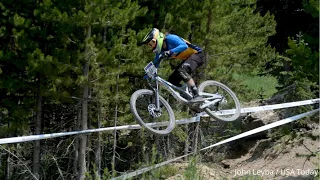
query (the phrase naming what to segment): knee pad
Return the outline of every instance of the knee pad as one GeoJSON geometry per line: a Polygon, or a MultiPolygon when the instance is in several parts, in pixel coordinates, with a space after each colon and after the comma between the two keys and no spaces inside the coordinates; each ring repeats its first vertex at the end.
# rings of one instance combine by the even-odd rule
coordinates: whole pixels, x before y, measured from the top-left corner
{"type": "Polygon", "coordinates": [[[182,66],[178,68],[179,75],[181,76],[184,82],[187,82],[192,78],[191,75],[187,72],[190,71],[190,66],[189,68],[188,64],[183,64],[182,66]]]}

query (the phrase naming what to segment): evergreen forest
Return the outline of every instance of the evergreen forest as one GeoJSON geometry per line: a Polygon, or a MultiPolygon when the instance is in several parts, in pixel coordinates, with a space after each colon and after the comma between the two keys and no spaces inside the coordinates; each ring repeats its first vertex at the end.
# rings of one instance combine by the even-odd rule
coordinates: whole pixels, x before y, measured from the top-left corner
{"type": "MultiPolygon", "coordinates": [[[[158,28],[162,32],[174,33],[203,48],[207,61],[196,79],[197,84],[207,80],[215,80],[225,84],[236,93],[241,103],[256,101],[264,102],[277,94],[283,93],[277,103],[291,102],[319,98],[319,0],[144,0],[0,0],[0,138],[67,132],[125,125],[137,124],[130,110],[130,96],[137,90],[148,86],[143,78],[144,72],[143,68],[155,57],[148,46],[142,46],[138,44],[152,27],[158,28]]],[[[199,148],[204,142],[209,145],[231,136],[240,132],[233,123],[218,126],[209,122],[200,122],[176,127],[173,132],[165,136],[155,136],[143,129],[110,131],[68,136],[28,142],[4,144],[0,145],[0,179],[8,180],[21,179],[107,179],[192,152],[199,148]],[[229,129],[227,133],[223,131],[229,129]]],[[[188,109],[175,102],[170,95],[163,93],[174,110],[176,119],[191,118],[188,109]]],[[[170,60],[162,63],[159,73],[164,79],[168,77],[179,60],[170,60]]],[[[134,178],[139,179],[155,179],[156,173],[147,173],[134,178]]],[[[300,108],[287,112],[292,115],[307,110],[300,108]]],[[[303,125],[304,119],[295,126],[288,126],[289,130],[303,125]]]]}

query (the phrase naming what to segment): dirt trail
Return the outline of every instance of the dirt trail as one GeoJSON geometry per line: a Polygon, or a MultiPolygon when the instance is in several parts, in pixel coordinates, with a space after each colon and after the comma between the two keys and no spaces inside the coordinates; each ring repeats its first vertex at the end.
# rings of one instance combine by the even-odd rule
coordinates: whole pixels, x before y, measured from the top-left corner
{"type": "MultiPolygon", "coordinates": [[[[298,141],[290,141],[286,144],[280,143],[275,146],[277,147],[262,150],[263,144],[268,143],[268,140],[263,140],[259,142],[253,147],[249,153],[238,158],[232,159],[226,159],[219,163],[199,163],[197,167],[205,180],[234,179],[245,179],[249,178],[268,180],[302,180],[317,179],[313,177],[320,172],[315,169],[319,169],[320,165],[320,160],[314,152],[319,151],[319,140],[313,140],[309,138],[303,138],[298,141]]],[[[183,171],[188,165],[188,163],[174,163],[173,166],[179,167],[181,173],[167,179],[168,180],[183,179],[183,171]]]]}
{"type": "MultiPolygon", "coordinates": [[[[319,179],[314,177],[319,174],[320,162],[320,147],[319,136],[320,138],[319,124],[316,124],[317,128],[312,130],[300,132],[297,133],[297,137],[293,138],[287,137],[286,136],[282,137],[275,142],[271,138],[256,140],[249,142],[243,141],[248,144],[241,145],[249,147],[251,148],[245,154],[239,155],[229,159],[225,159],[219,163],[200,163],[197,165],[204,179],[205,180],[234,179],[252,179],[275,180],[296,180],[319,179]],[[310,138],[311,135],[314,139],[310,138]]],[[[253,119],[258,119],[268,123],[280,120],[275,113],[271,111],[266,111],[264,112],[256,113],[253,119]]],[[[181,173],[173,177],[168,178],[168,180],[179,179],[183,179],[182,175],[184,169],[189,164],[185,163],[177,163],[172,165],[179,167],[181,169],[181,173]]],[[[235,148],[234,153],[238,152],[235,148]]]]}

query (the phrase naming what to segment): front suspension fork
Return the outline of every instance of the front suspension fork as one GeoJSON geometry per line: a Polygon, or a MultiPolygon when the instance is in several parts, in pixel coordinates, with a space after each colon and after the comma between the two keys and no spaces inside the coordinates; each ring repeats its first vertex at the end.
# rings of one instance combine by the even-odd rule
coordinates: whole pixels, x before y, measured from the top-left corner
{"type": "Polygon", "coordinates": [[[156,82],[156,88],[154,90],[155,95],[156,99],[156,110],[159,111],[160,111],[160,107],[159,92],[159,87],[158,89],[159,85],[157,80],[156,82]]]}
{"type": "Polygon", "coordinates": [[[153,91],[155,99],[156,111],[160,111],[160,102],[159,98],[160,100],[159,95],[159,86],[158,81],[155,81],[155,87],[153,86],[152,85],[150,81],[149,84],[150,87],[153,91]]]}

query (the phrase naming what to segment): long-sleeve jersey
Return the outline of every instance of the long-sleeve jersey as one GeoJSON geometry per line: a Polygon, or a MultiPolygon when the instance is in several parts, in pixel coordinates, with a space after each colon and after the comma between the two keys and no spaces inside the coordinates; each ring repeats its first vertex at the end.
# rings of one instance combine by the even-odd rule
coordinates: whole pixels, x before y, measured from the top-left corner
{"type": "Polygon", "coordinates": [[[167,34],[164,40],[166,44],[166,49],[162,48],[161,52],[157,54],[156,55],[153,62],[157,63],[159,59],[159,56],[162,52],[167,51],[171,51],[172,54],[173,52],[172,58],[185,60],[192,54],[194,54],[202,51],[203,50],[199,47],[194,45],[180,37],[176,35],[172,34],[167,34]]]}

